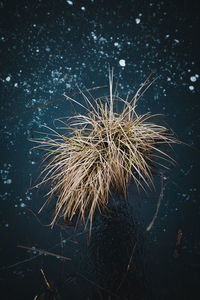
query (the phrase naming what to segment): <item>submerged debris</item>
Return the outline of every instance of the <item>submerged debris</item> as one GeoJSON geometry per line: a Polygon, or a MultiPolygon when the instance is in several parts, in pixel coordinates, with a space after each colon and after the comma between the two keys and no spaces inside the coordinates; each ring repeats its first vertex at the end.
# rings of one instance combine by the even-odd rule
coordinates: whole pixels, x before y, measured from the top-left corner
{"type": "Polygon", "coordinates": [[[175,259],[179,257],[181,248],[182,235],[183,235],[182,229],[179,229],[177,235],[175,247],[173,254],[173,258],[175,259]]]}
{"type": "Polygon", "coordinates": [[[27,246],[18,245],[17,247],[30,250],[30,251],[37,252],[41,254],[43,254],[53,256],[57,258],[63,259],[66,260],[70,260],[72,259],[61,255],[60,255],[47,251],[40,249],[34,248],[36,247],[32,248],[27,246]]]}
{"type": "Polygon", "coordinates": [[[54,281],[48,281],[44,272],[43,269],[40,269],[41,272],[43,276],[45,283],[46,287],[47,287],[45,292],[44,292],[38,296],[36,295],[34,298],[34,300],[61,300],[61,298],[58,292],[56,284],[54,281]]]}

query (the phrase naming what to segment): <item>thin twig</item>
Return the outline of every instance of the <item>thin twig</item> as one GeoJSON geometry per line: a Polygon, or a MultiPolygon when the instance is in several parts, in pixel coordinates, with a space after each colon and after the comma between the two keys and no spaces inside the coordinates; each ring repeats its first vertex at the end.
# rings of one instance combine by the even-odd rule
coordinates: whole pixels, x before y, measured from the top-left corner
{"type": "Polygon", "coordinates": [[[136,242],[133,248],[129,261],[127,268],[127,273],[130,269],[131,263],[132,262],[133,254],[134,254],[137,243],[138,242],[136,242]]]}
{"type": "Polygon", "coordinates": [[[48,281],[42,268],[40,270],[42,274],[46,285],[47,285],[48,289],[51,289],[50,283],[48,281]]]}
{"type": "Polygon", "coordinates": [[[152,220],[146,229],[146,231],[150,231],[155,221],[155,220],[157,217],[159,210],[161,202],[163,198],[163,174],[161,174],[161,191],[158,199],[156,211],[154,215],[152,220]]]}
{"type": "MultiPolygon", "coordinates": [[[[4,119],[4,121],[12,119],[18,118],[27,113],[33,112],[37,110],[41,109],[46,106],[54,103],[65,99],[66,98],[65,95],[60,96],[62,97],[58,97],[52,100],[50,100],[40,105],[36,106],[35,106],[24,111],[19,114],[11,116],[8,118],[4,119]]],[[[85,90],[88,91],[92,91],[97,89],[106,88],[107,86],[108,85],[104,85],[102,86],[95,87],[85,90]]],[[[75,92],[74,94],[78,94],[81,92],[77,91],[79,92],[75,92]]]]}
{"type": "Polygon", "coordinates": [[[30,211],[39,223],[41,225],[46,227],[50,227],[50,224],[43,224],[37,216],[34,211],[30,209],[25,207],[26,210],[30,211]]]}
{"type": "MultiPolygon", "coordinates": [[[[8,266],[4,266],[0,268],[0,271],[5,269],[7,270],[18,266],[19,265],[29,262],[36,259],[37,258],[42,255],[44,254],[39,252],[40,253],[30,258],[28,258],[13,264],[8,266]]],[[[60,242],[58,243],[53,246],[49,248],[49,250],[53,249],[60,245],[60,242]]],[[[84,231],[77,234],[76,236],[79,236],[87,233],[88,231],[89,230],[85,231],[84,231]]],[[[73,234],[68,238],[67,237],[66,241],[75,242],[70,239],[75,235],[73,234]]]]}
{"type": "Polygon", "coordinates": [[[110,294],[114,296],[116,296],[118,295],[105,288],[101,286],[93,281],[89,279],[83,275],[79,273],[78,274],[78,275],[85,279],[85,280],[89,282],[100,289],[105,291],[110,294]]]}
{"type": "Polygon", "coordinates": [[[19,245],[16,247],[20,248],[27,249],[34,252],[34,251],[44,254],[52,256],[63,259],[67,260],[71,260],[72,259],[61,255],[55,254],[51,252],[40,249],[34,248],[34,249],[30,247],[26,246],[19,245]]]}
{"type": "Polygon", "coordinates": [[[122,278],[122,279],[117,289],[118,290],[120,289],[125,280],[130,269],[131,264],[133,256],[134,253],[136,248],[137,242],[136,242],[132,250],[130,258],[126,269],[126,272],[122,278]]]}
{"type": "Polygon", "coordinates": [[[63,247],[64,249],[63,244],[62,232],[60,230],[60,238],[61,252],[62,256],[63,254],[63,247]]]}

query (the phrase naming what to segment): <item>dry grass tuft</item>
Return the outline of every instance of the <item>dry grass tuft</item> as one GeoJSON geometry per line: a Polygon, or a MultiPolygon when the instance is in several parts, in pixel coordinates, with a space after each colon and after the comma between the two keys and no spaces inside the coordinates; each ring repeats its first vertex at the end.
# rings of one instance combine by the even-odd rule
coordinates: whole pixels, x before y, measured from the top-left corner
{"type": "MultiPolygon", "coordinates": [[[[91,227],[96,207],[101,212],[102,208],[106,208],[108,203],[108,198],[113,192],[117,194],[122,194],[126,197],[128,184],[132,177],[137,187],[144,189],[153,185],[152,168],[152,164],[158,163],[157,158],[161,158],[164,162],[173,160],[167,153],[161,150],[159,146],[164,144],[170,145],[178,142],[173,135],[166,127],[155,124],[151,122],[151,118],[156,116],[151,114],[137,115],[135,110],[137,101],[143,93],[153,82],[148,83],[149,78],[145,81],[136,94],[130,101],[122,99],[113,94],[113,72],[109,72],[110,96],[106,98],[93,99],[92,103],[85,94],[82,94],[89,108],[84,107],[87,111],[86,115],[79,114],[68,119],[68,124],[70,124],[70,134],[64,135],[52,130],[52,137],[48,137],[32,140],[40,145],[36,147],[46,151],[46,155],[45,160],[47,164],[42,172],[43,178],[41,184],[50,180],[52,187],[48,194],[49,200],[55,194],[57,199],[54,217],[51,224],[53,225],[58,217],[62,216],[67,217],[71,220],[75,214],[82,220],[85,225],[90,221],[91,227]],[[119,101],[123,104],[122,112],[114,111],[114,102],[119,101]]],[[[81,106],[77,101],[66,96],[67,98],[81,106]]],[[[67,131],[69,128],[66,122],[64,123],[67,131]]]]}

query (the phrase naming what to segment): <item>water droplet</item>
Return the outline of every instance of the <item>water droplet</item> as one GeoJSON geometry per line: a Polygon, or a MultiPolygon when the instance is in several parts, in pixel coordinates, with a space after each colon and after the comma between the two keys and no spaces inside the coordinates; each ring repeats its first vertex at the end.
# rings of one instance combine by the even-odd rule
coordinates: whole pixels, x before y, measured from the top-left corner
{"type": "Polygon", "coordinates": [[[193,83],[194,82],[197,80],[196,76],[191,76],[190,79],[193,83]]]}
{"type": "Polygon", "coordinates": [[[120,66],[124,67],[126,64],[125,60],[123,59],[122,58],[119,62],[120,66]]]}
{"type": "Polygon", "coordinates": [[[136,24],[139,24],[141,20],[138,18],[135,19],[136,24]]]}

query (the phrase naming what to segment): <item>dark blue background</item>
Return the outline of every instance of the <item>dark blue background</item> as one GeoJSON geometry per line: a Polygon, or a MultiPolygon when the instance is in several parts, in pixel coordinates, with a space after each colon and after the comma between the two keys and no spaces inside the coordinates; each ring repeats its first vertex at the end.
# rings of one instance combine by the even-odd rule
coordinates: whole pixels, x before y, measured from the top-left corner
{"type": "MultiPolygon", "coordinates": [[[[199,294],[200,259],[199,154],[199,75],[199,30],[198,1],[108,1],[72,1],[72,5],[63,0],[51,1],[0,1],[0,103],[1,143],[0,188],[0,230],[1,234],[0,255],[1,261],[0,278],[2,299],[32,299],[46,288],[39,268],[43,268],[48,279],[57,280],[60,293],[64,299],[108,299],[108,294],[95,284],[109,288],[113,272],[117,270],[118,277],[128,263],[135,240],[137,240],[137,252],[135,257],[136,271],[133,266],[129,277],[119,296],[123,299],[146,299],[192,299],[199,294]],[[150,233],[144,231],[154,213],[160,189],[160,177],[155,174],[156,191],[140,195],[141,205],[135,200],[138,196],[132,184],[129,190],[131,209],[121,207],[121,212],[110,219],[97,220],[91,245],[87,244],[87,231],[81,234],[82,229],[62,231],[63,239],[67,240],[64,250],[64,255],[72,258],[72,262],[64,262],[49,256],[41,256],[34,258],[33,254],[15,246],[22,245],[44,249],[60,254],[60,227],[56,226],[52,231],[49,227],[41,226],[27,208],[31,208],[36,212],[44,202],[48,186],[35,190],[30,189],[41,170],[42,153],[35,150],[29,151],[33,145],[27,139],[36,136],[35,131],[45,131],[42,125],[54,126],[53,121],[57,118],[71,115],[80,108],[74,107],[62,97],[64,92],[74,98],[81,99],[77,93],[77,85],[82,89],[106,85],[108,81],[108,69],[109,65],[114,67],[115,80],[119,79],[118,92],[123,99],[129,91],[133,95],[152,70],[158,79],[138,102],[138,113],[161,113],[165,114],[164,120],[187,145],[177,145],[175,149],[177,164],[166,174],[167,180],[164,197],[158,217],[150,233]],[[179,228],[183,233],[180,255],[177,259],[172,259],[179,228]],[[125,66],[120,66],[120,60],[125,60],[125,66]]],[[[53,210],[51,206],[40,217],[41,221],[46,224],[50,221],[53,210]]],[[[106,88],[92,92],[94,96],[109,93],[106,88]]]]}

